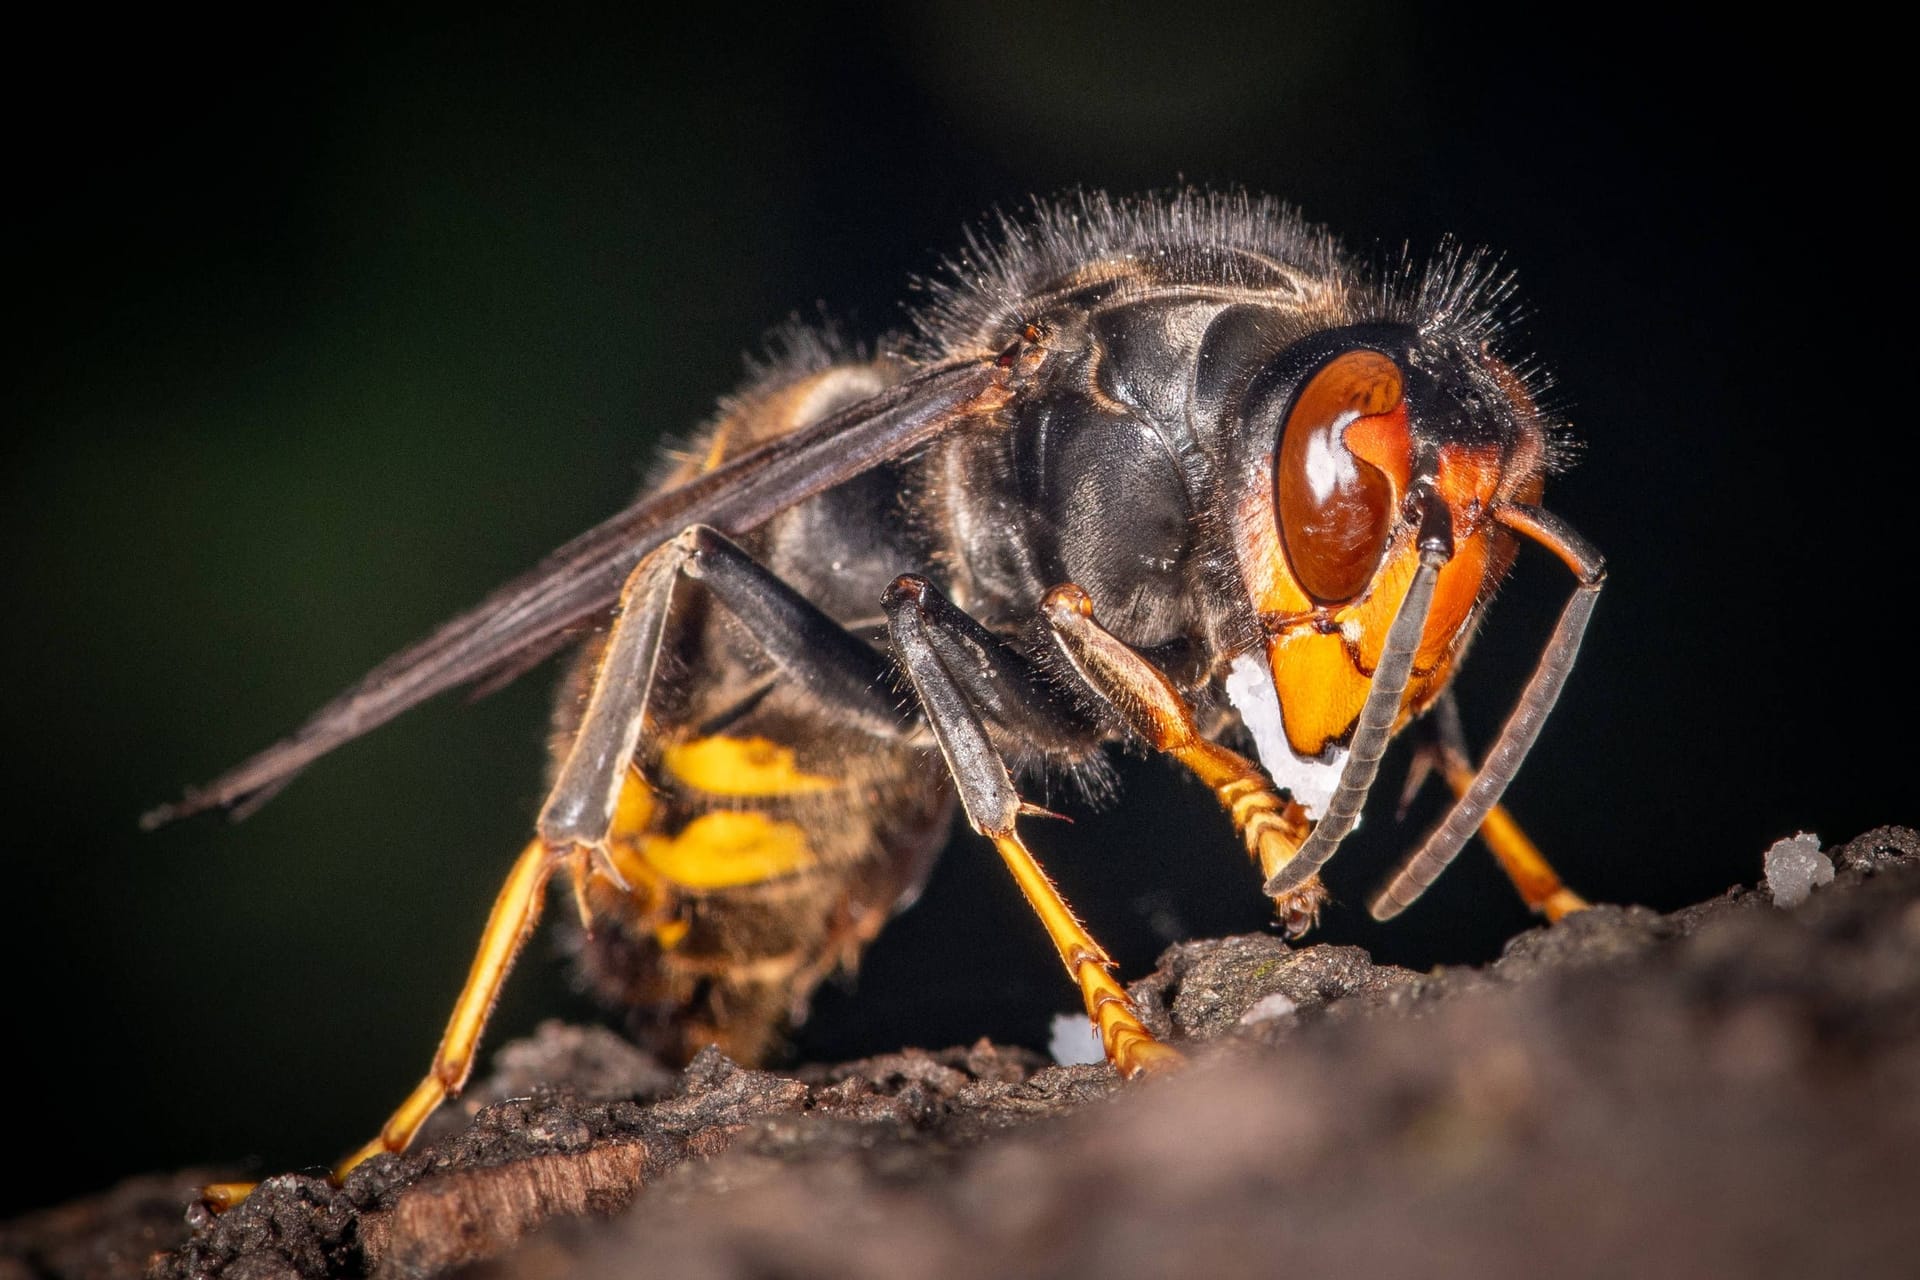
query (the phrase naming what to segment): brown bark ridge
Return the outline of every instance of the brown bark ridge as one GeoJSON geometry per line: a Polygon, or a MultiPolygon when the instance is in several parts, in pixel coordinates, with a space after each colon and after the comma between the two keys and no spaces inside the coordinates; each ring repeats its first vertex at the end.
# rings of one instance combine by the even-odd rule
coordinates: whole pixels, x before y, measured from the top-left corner
{"type": "Polygon", "coordinates": [[[0,1226],[0,1277],[429,1277],[460,1270],[495,1277],[707,1277],[1250,1276],[1288,1272],[1449,1277],[1517,1275],[1912,1275],[1920,1245],[1920,834],[1883,827],[1831,852],[1839,875],[1791,911],[1746,888],[1671,915],[1605,906],[1518,937],[1493,965],[1423,974],[1372,964],[1361,951],[1252,936],[1177,945],[1133,991],[1154,1030],[1183,1039],[1195,1059],[1187,1071],[1122,1088],[1107,1067],[1056,1067],[1028,1051],[991,1046],[897,1054],[789,1075],[744,1070],[711,1052],[674,1077],[605,1031],[554,1026],[503,1051],[471,1117],[455,1114],[414,1154],[371,1161],[339,1187],[297,1174],[270,1179],[241,1207],[219,1218],[186,1207],[201,1173],[136,1180],[104,1195],[0,1226]]]}

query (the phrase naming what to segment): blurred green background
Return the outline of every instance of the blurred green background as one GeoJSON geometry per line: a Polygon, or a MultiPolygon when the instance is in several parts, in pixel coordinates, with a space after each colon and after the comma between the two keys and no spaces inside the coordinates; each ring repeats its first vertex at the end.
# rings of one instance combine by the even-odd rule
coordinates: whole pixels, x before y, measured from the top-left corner
{"type": "MultiPolygon", "coordinates": [[[[371,664],[628,500],[659,439],[701,420],[769,326],[819,307],[867,337],[899,324],[907,286],[985,210],[1078,185],[1129,191],[1193,181],[1279,193],[1365,250],[1427,249],[1446,233],[1500,248],[1523,282],[1529,333],[1589,449],[1548,500],[1610,555],[1614,575],[1568,694],[1511,799],[1574,883],[1598,898],[1672,907],[1755,877],[1767,842],[1804,827],[1834,841],[1917,813],[1896,732],[1915,708],[1888,602],[1910,592],[1900,485],[1913,458],[1889,263],[1903,234],[1838,146],[1871,142],[1875,118],[1817,80],[1841,53],[1796,30],[1682,28],[1624,16],[1477,13],[1385,3],[1126,8],[943,3],[894,14],[815,7],[766,18],[681,12],[671,30],[627,11],[449,22],[305,15],[298,31],[165,16],[52,18],[14,42],[7,276],[15,320],[1,523],[9,563],[5,993],[7,1094],[47,1130],[17,1147],[0,1216],[153,1168],[252,1158],[264,1172],[321,1162],[363,1141],[424,1068],[493,892],[538,807],[548,670],[481,704],[436,703],[328,760],[239,828],[208,820],[141,837],[136,814],[263,745],[371,664]]],[[[851,990],[828,992],[803,1047],[835,1054],[1000,1035],[1036,1042],[1073,996],[1011,886],[963,841],[851,990]]],[[[1155,766],[1129,765],[1122,807],[1039,837],[1068,892],[1134,973],[1171,937],[1262,926],[1258,889],[1205,797],[1155,766]]],[[[1470,853],[1414,915],[1378,930],[1354,906],[1410,837],[1382,806],[1336,865],[1328,934],[1413,963],[1484,960],[1528,920],[1484,858],[1470,853]]],[[[1555,564],[1525,555],[1462,681],[1470,727],[1481,740],[1498,724],[1570,584],[1555,564]]],[[[544,936],[509,989],[490,1046],[552,1014],[587,1015],[544,936]]],[[[1878,54],[1844,51],[1864,82],[1878,54]]]]}

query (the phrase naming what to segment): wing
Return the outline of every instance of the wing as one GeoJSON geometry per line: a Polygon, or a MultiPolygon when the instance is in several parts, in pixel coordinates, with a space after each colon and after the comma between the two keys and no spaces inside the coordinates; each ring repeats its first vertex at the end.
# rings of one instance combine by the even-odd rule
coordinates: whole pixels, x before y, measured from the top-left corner
{"type": "Polygon", "coordinates": [[[614,605],[626,578],[644,555],[691,524],[706,523],[737,537],[781,512],[880,464],[922,447],[959,423],[993,412],[1007,401],[1014,362],[1004,357],[935,366],[809,426],[771,441],[679,487],[653,494],[559,548],[531,571],[513,580],[421,641],[388,659],[319,710],[295,733],[140,820],[147,830],[216,807],[242,816],[267,800],[312,761],[443,691],[506,671],[516,675],[568,641],[567,631],[614,605]]]}

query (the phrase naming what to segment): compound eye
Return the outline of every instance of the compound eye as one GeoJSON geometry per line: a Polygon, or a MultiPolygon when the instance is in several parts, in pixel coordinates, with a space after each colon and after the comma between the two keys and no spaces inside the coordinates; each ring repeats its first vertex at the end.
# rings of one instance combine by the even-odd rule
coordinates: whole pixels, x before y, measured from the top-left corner
{"type": "Polygon", "coordinates": [[[1317,371],[1295,397],[1282,431],[1276,466],[1276,508],[1284,552],[1299,584],[1320,604],[1336,604],[1354,600],[1365,590],[1383,558],[1398,509],[1388,468],[1405,477],[1410,449],[1401,370],[1391,358],[1371,350],[1354,350],[1336,357],[1317,371]]]}

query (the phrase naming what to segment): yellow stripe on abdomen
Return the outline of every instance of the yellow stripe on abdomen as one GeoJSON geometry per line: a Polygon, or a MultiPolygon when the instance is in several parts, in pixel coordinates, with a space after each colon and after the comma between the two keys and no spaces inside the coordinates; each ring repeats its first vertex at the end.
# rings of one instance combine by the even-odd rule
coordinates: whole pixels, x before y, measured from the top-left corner
{"type": "Polygon", "coordinates": [[[779,796],[826,791],[840,785],[834,779],[805,772],[796,765],[794,750],[764,737],[714,737],[701,738],[668,747],[662,757],[663,766],[676,779],[709,794],[732,796],[779,796]]]}
{"type": "MultiPolygon", "coordinates": [[[[797,873],[819,863],[804,828],[795,822],[751,809],[713,809],[696,814],[675,832],[661,830],[665,797],[660,797],[637,771],[630,771],[617,803],[610,844],[615,864],[634,889],[653,898],[660,887],[699,891],[741,887],[797,873]]],[[[823,792],[839,785],[834,780],[799,770],[790,749],[768,739],[708,737],[673,746],[662,755],[665,772],[697,792],[740,799],[823,792]]]]}
{"type": "Polygon", "coordinates": [[[715,811],[694,819],[676,837],[654,836],[643,839],[638,850],[641,859],[660,876],[681,887],[695,889],[718,889],[752,884],[797,872],[816,863],[803,829],[796,824],[755,812],[715,811]]]}

